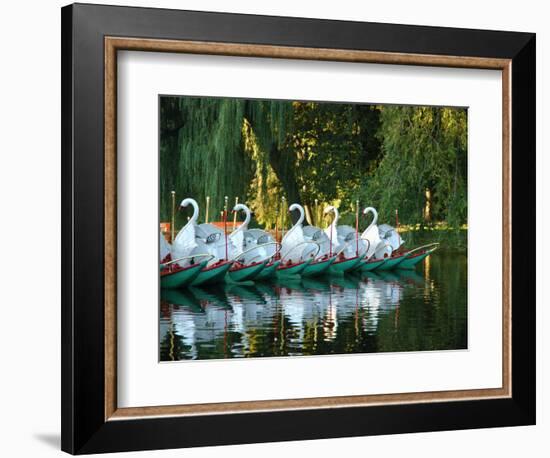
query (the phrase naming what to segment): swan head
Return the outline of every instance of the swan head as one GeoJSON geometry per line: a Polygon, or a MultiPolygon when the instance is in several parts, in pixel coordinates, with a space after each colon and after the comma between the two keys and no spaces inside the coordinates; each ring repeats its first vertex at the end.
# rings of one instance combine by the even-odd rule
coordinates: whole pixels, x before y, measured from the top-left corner
{"type": "Polygon", "coordinates": [[[193,207],[193,214],[191,218],[189,220],[187,224],[194,224],[194,223],[198,218],[199,212],[199,208],[198,204],[194,199],[190,198],[185,198],[181,203],[179,209],[184,208],[190,205],[193,207]]]}
{"type": "Polygon", "coordinates": [[[190,198],[185,198],[180,204],[180,208],[184,208],[188,206],[188,205],[192,205],[194,207],[198,207],[198,205],[196,201],[194,199],[190,198]]]}
{"type": "Polygon", "coordinates": [[[378,220],[378,213],[375,208],[371,207],[366,207],[363,211],[363,215],[367,215],[368,213],[372,213],[373,215],[373,219],[372,221],[367,229],[368,229],[376,224],[378,220]]]}
{"type": "Polygon", "coordinates": [[[336,210],[336,208],[334,206],[330,205],[324,209],[323,214],[326,215],[331,212],[335,212],[336,210]]]}
{"type": "Polygon", "coordinates": [[[235,213],[241,210],[245,212],[245,221],[239,226],[238,230],[243,230],[241,229],[246,228],[251,219],[251,212],[249,208],[245,205],[240,203],[236,204],[233,208],[233,213],[235,213]]]}
{"type": "Polygon", "coordinates": [[[289,207],[288,211],[291,212],[295,210],[297,210],[301,212],[303,211],[303,207],[300,205],[296,203],[294,203],[289,207]]]}
{"type": "Polygon", "coordinates": [[[245,205],[240,203],[238,204],[236,204],[233,208],[233,212],[243,211],[248,212],[250,212],[249,208],[245,205]]]}
{"type": "Polygon", "coordinates": [[[374,213],[372,214],[377,214],[377,212],[375,208],[371,207],[366,207],[363,211],[363,215],[365,215],[369,213],[370,212],[374,213]]]}

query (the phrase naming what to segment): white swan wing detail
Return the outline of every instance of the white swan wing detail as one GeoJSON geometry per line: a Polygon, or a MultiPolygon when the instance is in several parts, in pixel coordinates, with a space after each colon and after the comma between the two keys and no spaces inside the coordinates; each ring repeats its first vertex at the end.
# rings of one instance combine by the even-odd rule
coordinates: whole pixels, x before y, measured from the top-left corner
{"type": "Polygon", "coordinates": [[[361,238],[368,241],[369,244],[366,257],[369,258],[373,256],[376,252],[379,247],[381,241],[377,225],[371,225],[361,234],[361,238]]]}
{"type": "Polygon", "coordinates": [[[302,260],[302,251],[297,246],[305,241],[302,226],[298,225],[293,227],[290,231],[285,234],[281,243],[281,255],[285,261],[289,260],[294,263],[301,262],[302,260]]]}
{"type": "Polygon", "coordinates": [[[313,226],[307,226],[303,228],[304,236],[305,240],[309,242],[313,242],[319,246],[319,251],[316,257],[322,257],[329,254],[330,244],[329,240],[325,232],[321,229],[317,227],[313,226]]]}
{"type": "Polygon", "coordinates": [[[240,255],[244,249],[244,236],[243,231],[238,229],[229,235],[228,238],[230,243],[228,248],[230,253],[229,258],[233,258],[240,255]]]}
{"type": "Polygon", "coordinates": [[[324,231],[328,238],[332,246],[332,250],[331,250],[333,254],[338,251],[339,247],[339,242],[338,237],[337,230],[334,224],[332,224],[328,227],[324,231]]]}
{"type": "MultiPolygon", "coordinates": [[[[195,228],[193,224],[188,224],[180,230],[173,242],[172,247],[172,259],[176,260],[177,259],[190,255],[193,250],[198,246],[195,240],[195,228]]],[[[184,266],[188,263],[188,260],[184,260],[178,263],[179,265],[184,266]]]]}
{"type": "Polygon", "coordinates": [[[387,241],[391,247],[393,251],[397,250],[404,242],[395,228],[387,224],[380,224],[378,228],[381,239],[387,241]]]}
{"type": "Polygon", "coordinates": [[[375,259],[381,259],[392,256],[391,255],[393,250],[390,244],[384,240],[380,240],[378,244],[375,249],[374,256],[375,259]]]}

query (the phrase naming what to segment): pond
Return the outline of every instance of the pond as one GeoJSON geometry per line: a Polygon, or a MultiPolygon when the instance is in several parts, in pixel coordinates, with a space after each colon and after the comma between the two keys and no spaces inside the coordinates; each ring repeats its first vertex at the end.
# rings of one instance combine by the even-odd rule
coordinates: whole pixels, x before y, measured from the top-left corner
{"type": "Polygon", "coordinates": [[[214,287],[194,287],[182,290],[162,290],[160,309],[160,361],[167,361],[253,357],[264,357],[463,349],[467,348],[467,258],[465,254],[437,250],[413,270],[400,270],[310,278],[280,279],[265,283],[257,282],[246,285],[222,285],[214,287]]]}

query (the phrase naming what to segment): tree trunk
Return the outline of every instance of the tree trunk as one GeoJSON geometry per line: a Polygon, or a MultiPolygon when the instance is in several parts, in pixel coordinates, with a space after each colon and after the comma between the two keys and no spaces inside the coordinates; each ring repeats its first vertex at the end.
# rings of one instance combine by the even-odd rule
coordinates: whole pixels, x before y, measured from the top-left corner
{"type": "Polygon", "coordinates": [[[430,189],[431,188],[426,188],[425,193],[425,200],[424,215],[424,219],[427,223],[431,222],[432,216],[432,193],[430,189]]]}
{"type": "Polygon", "coordinates": [[[309,205],[306,204],[302,207],[304,207],[305,212],[305,216],[306,222],[310,225],[314,225],[313,216],[309,205]]]}

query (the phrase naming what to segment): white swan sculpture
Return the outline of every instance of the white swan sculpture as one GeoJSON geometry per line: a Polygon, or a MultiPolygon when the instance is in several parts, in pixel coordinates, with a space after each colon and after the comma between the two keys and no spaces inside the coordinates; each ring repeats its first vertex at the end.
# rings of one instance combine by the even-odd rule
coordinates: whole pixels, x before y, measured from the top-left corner
{"type": "MultiPolygon", "coordinates": [[[[194,199],[186,198],[180,203],[180,208],[184,208],[191,204],[193,208],[193,214],[185,226],[179,231],[172,244],[171,249],[171,256],[173,260],[185,258],[177,262],[182,268],[190,264],[192,260],[188,257],[195,255],[204,255],[209,253],[208,248],[204,242],[196,237],[196,224],[199,214],[199,208],[197,203],[194,199]]],[[[215,260],[211,259],[209,264],[215,260]]]]}
{"type": "Polygon", "coordinates": [[[382,224],[378,226],[379,233],[382,240],[387,242],[391,247],[393,252],[397,250],[404,244],[404,240],[402,239],[400,235],[395,228],[387,224],[382,224]]]}
{"type": "MultiPolygon", "coordinates": [[[[241,255],[246,249],[245,232],[251,219],[251,211],[246,205],[239,203],[234,206],[233,212],[244,211],[245,213],[245,220],[229,235],[230,245],[230,252],[229,256],[231,260],[241,255]]],[[[245,263],[250,263],[245,260],[245,263]]]]}
{"type": "Polygon", "coordinates": [[[325,208],[324,213],[325,214],[332,212],[334,213],[334,219],[325,231],[326,234],[330,242],[332,254],[338,254],[342,253],[347,260],[358,256],[362,256],[366,254],[370,244],[365,242],[357,233],[357,231],[353,227],[346,225],[337,225],[339,218],[339,213],[337,208],[331,205],[325,208]]]}
{"type": "Polygon", "coordinates": [[[361,239],[369,241],[369,248],[366,257],[368,259],[374,258],[375,259],[380,259],[391,256],[392,251],[391,246],[381,239],[377,224],[378,218],[378,214],[375,208],[371,207],[366,207],[363,211],[364,216],[372,212],[373,219],[367,228],[366,228],[361,235],[361,239]]]}
{"type": "Polygon", "coordinates": [[[305,240],[315,243],[319,245],[319,252],[316,258],[321,258],[325,256],[329,257],[330,251],[330,241],[328,236],[323,230],[318,227],[312,225],[303,227],[303,232],[305,240]]]}
{"type": "Polygon", "coordinates": [[[238,228],[233,231],[229,237],[234,248],[233,256],[236,257],[242,255],[241,261],[245,264],[251,264],[268,260],[276,254],[277,250],[277,244],[274,238],[266,231],[259,229],[247,229],[251,219],[251,212],[248,206],[244,204],[236,204],[233,210],[234,212],[245,211],[245,219],[238,228]]]}
{"type": "Polygon", "coordinates": [[[337,223],[339,218],[339,212],[337,208],[329,204],[324,210],[323,214],[326,215],[331,212],[335,213],[334,214],[334,218],[329,227],[325,229],[325,233],[329,239],[329,249],[331,257],[334,254],[339,252],[340,247],[340,243],[338,239],[337,227],[337,223]]]}
{"type": "Polygon", "coordinates": [[[207,247],[209,253],[213,255],[218,260],[233,259],[240,253],[238,241],[236,237],[232,237],[233,234],[226,236],[223,230],[213,224],[207,223],[202,223],[196,227],[196,236],[204,241],[207,247]]]}
{"type": "Polygon", "coordinates": [[[301,205],[294,203],[289,208],[289,213],[295,210],[299,210],[300,215],[298,220],[284,236],[281,242],[281,257],[286,262],[299,263],[316,256],[316,255],[319,250],[317,244],[313,243],[310,243],[305,239],[302,225],[305,218],[305,213],[304,209],[301,205]],[[300,244],[304,247],[302,249],[298,248],[300,244]]]}
{"type": "Polygon", "coordinates": [[[375,259],[381,259],[389,257],[404,244],[404,241],[396,230],[396,229],[389,225],[385,224],[377,226],[378,212],[372,207],[368,207],[363,210],[363,214],[373,213],[373,220],[371,223],[363,233],[361,237],[366,240],[370,241],[372,247],[369,251],[369,255],[367,259],[371,257],[375,259]]]}

